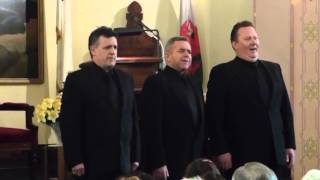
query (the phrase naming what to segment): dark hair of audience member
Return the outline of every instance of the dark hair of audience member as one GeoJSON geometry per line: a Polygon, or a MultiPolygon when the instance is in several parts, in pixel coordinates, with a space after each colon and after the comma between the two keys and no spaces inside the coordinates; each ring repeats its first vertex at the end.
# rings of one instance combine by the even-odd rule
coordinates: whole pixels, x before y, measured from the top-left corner
{"type": "Polygon", "coordinates": [[[205,180],[225,180],[216,166],[211,160],[207,159],[203,159],[199,158],[191,162],[186,168],[185,172],[184,177],[189,178],[197,176],[199,176],[205,180]]]}

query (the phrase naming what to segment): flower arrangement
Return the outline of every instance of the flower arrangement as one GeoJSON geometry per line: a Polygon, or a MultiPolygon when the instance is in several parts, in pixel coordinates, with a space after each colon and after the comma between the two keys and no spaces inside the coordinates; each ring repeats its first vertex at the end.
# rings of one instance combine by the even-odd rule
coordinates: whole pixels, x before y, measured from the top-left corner
{"type": "Polygon", "coordinates": [[[43,123],[50,125],[56,123],[56,121],[59,116],[61,105],[61,94],[60,94],[54,98],[45,98],[36,106],[34,114],[37,121],[43,123]]]}

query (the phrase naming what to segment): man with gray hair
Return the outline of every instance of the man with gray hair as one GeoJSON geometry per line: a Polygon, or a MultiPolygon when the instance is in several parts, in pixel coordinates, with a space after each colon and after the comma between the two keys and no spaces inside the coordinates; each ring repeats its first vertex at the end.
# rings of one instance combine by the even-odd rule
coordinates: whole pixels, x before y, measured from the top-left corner
{"type": "Polygon", "coordinates": [[[257,162],[249,162],[243,165],[238,168],[237,168],[232,177],[232,180],[276,180],[278,179],[274,172],[269,168],[261,163],[257,162]]]}
{"type": "Polygon", "coordinates": [[[165,58],[167,66],[164,70],[147,78],[144,85],[141,95],[141,117],[142,157],[142,166],[153,175],[155,179],[165,179],[168,177],[173,180],[181,179],[183,175],[185,167],[193,160],[201,156],[204,139],[204,103],[201,85],[196,82],[187,75],[186,71],[191,64],[191,47],[188,41],[185,37],[173,37],[168,42],[165,49],[165,58]]]}

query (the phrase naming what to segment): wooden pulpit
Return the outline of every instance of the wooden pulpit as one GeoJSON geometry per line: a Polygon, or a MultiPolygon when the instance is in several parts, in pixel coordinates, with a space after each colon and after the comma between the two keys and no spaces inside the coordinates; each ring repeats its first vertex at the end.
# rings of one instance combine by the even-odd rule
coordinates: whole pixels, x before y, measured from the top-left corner
{"type": "Polygon", "coordinates": [[[129,73],[133,76],[134,82],[134,87],[136,92],[140,92],[143,86],[144,81],[148,76],[157,72],[159,67],[159,63],[162,61],[161,54],[161,47],[158,39],[149,35],[139,23],[139,21],[141,22],[143,15],[141,12],[142,10],[141,6],[135,0],[128,6],[127,21],[127,27],[125,27],[123,32],[127,31],[128,33],[118,33],[118,56],[117,63],[116,67],[124,71],[129,73]],[[131,32],[137,32],[135,33],[130,33],[131,32]]]}
{"type": "Polygon", "coordinates": [[[154,46],[145,49],[141,48],[144,43],[146,44],[154,39],[149,38],[141,38],[145,36],[136,35],[138,36],[119,37],[118,42],[119,46],[117,63],[116,67],[122,70],[131,74],[134,80],[134,87],[136,92],[139,92],[143,86],[144,81],[148,76],[157,72],[158,70],[159,64],[161,61],[160,52],[158,52],[158,45],[156,41],[154,46]],[[141,41],[141,44],[137,44],[132,46],[123,47],[124,42],[131,41],[132,39],[136,40],[141,41]],[[150,55],[146,55],[151,51],[148,51],[152,48],[156,48],[154,50],[159,54],[150,55]],[[129,55],[123,55],[130,51],[133,53],[129,55]]]}

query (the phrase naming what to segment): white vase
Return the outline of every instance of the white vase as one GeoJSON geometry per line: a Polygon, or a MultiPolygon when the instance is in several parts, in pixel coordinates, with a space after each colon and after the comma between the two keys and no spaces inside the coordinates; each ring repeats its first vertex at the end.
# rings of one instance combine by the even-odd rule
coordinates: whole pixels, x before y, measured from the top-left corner
{"type": "Polygon", "coordinates": [[[55,144],[62,146],[62,142],[61,135],[60,125],[59,122],[54,122],[56,123],[53,123],[50,125],[55,133],[56,135],[57,143],[55,144]]]}

